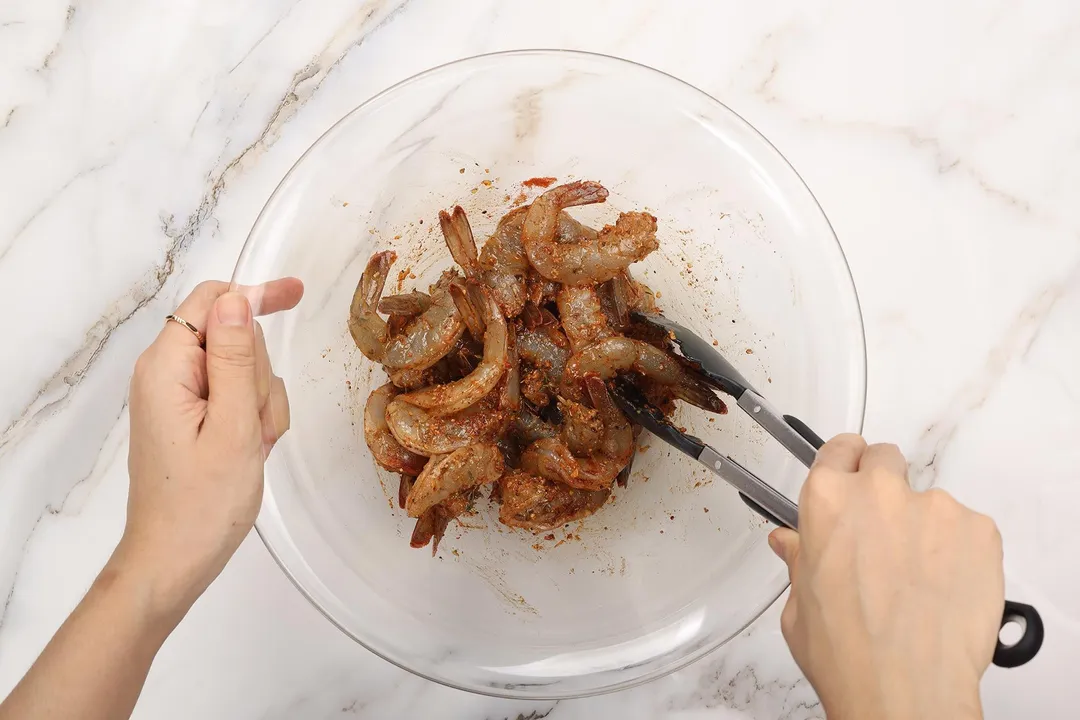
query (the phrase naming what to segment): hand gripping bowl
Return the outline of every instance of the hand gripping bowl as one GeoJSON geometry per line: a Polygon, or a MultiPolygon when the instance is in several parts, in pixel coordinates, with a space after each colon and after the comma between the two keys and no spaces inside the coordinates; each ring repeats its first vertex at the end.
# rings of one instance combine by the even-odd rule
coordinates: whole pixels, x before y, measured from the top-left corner
{"type": "MultiPolygon", "coordinates": [[[[573,209],[577,218],[599,227],[623,210],[648,210],[659,218],[660,249],[631,270],[658,292],[663,312],[710,339],[776,404],[825,434],[861,430],[865,395],[865,346],[857,298],[844,256],[821,207],[782,155],[740,117],[708,95],[661,72],[610,57],[559,51],[525,51],[475,57],[424,72],[370,99],[336,123],[294,166],[261,212],[236,267],[234,283],[253,284],[286,274],[303,278],[307,294],[296,311],[262,320],[275,371],[286,380],[292,404],[292,428],[269,459],[258,531],[286,574],[331,621],[370,650],[414,673],[461,689],[501,696],[551,698],[587,695],[632,686],[680,668],[730,640],[773,603],[787,586],[786,572],[766,546],[767,527],[730,488],[689,459],[644,435],[629,485],[593,517],[555,532],[553,539],[503,527],[481,501],[479,514],[451,526],[436,556],[408,547],[413,521],[395,506],[397,478],[375,467],[361,434],[365,398],[386,378],[355,349],[346,327],[348,302],[369,255],[392,248],[399,255],[389,285],[424,289],[452,262],[438,229],[437,211],[461,203],[481,241],[516,200],[539,193],[521,182],[536,176],[600,180],[612,191],[607,204],[573,209]]],[[[712,418],[685,406],[676,420],[796,498],[806,470],[739,412],[712,418]]]]}

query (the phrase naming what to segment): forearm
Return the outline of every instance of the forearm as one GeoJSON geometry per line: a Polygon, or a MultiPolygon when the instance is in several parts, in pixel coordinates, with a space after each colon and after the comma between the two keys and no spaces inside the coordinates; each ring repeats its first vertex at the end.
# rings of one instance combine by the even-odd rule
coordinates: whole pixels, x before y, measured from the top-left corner
{"type": "Polygon", "coordinates": [[[50,642],[27,674],[0,706],[0,720],[36,720],[40,718],[70,718],[78,720],[113,720],[129,716],[140,693],[154,656],[179,619],[175,613],[161,613],[149,582],[113,557],[96,580],[87,594],[50,642]]]}

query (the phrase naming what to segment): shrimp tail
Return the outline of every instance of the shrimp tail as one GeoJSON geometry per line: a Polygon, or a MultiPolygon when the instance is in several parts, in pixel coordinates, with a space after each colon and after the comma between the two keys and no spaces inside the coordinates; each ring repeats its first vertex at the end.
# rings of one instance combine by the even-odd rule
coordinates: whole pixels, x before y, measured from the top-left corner
{"type": "Polygon", "coordinates": [[[720,398],[715,395],[707,385],[687,375],[684,380],[675,385],[673,389],[676,397],[692,405],[717,414],[728,414],[727,406],[720,398]]]}
{"type": "Polygon", "coordinates": [[[609,194],[608,190],[602,185],[596,181],[578,180],[552,189],[553,200],[561,208],[571,207],[605,202],[609,194]]]}
{"type": "Polygon", "coordinates": [[[483,319],[473,302],[467,289],[459,283],[454,283],[449,286],[449,291],[459,314],[473,338],[477,340],[483,340],[485,326],[483,319]]]}
{"type": "Polygon", "coordinates": [[[473,233],[466,214],[462,207],[459,205],[454,207],[452,215],[444,210],[439,212],[440,226],[447,246],[453,258],[469,278],[477,278],[480,270],[477,250],[473,233]]]}

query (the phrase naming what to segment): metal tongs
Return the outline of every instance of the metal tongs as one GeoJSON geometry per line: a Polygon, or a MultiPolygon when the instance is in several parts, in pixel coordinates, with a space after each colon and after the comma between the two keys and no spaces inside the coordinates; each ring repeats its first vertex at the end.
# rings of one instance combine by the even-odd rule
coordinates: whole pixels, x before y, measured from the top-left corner
{"type": "MultiPolygon", "coordinates": [[[[713,387],[735,398],[737,405],[807,467],[812,465],[823,440],[803,422],[793,416],[779,414],[753,386],[711,345],[683,326],[662,316],[635,312],[633,318],[665,330],[678,346],[686,362],[713,387]]],[[[698,438],[674,427],[659,409],[650,403],[636,386],[626,378],[618,378],[611,384],[613,398],[627,416],[662,440],[700,462],[737,489],[747,505],[771,522],[798,530],[798,508],[796,504],[734,460],[724,455],[698,438]]],[[[999,636],[993,659],[995,665],[1008,668],[1025,664],[1038,653],[1044,639],[1044,627],[1039,613],[1033,606],[1006,600],[1001,627],[1015,623],[1022,630],[1019,639],[1006,644],[999,636]]]]}
{"type": "MultiPolygon", "coordinates": [[[[779,414],[736,368],[706,341],[678,323],[658,315],[634,312],[631,317],[666,331],[678,346],[683,356],[700,376],[713,386],[736,400],[738,406],[771,435],[806,467],[810,467],[824,441],[803,422],[792,416],[779,414]]],[[[745,503],[772,523],[794,529],[798,527],[798,506],[739,463],[694,436],[679,430],[669,423],[659,409],[649,403],[638,389],[628,381],[616,381],[613,385],[613,395],[620,407],[632,420],[710,469],[738,490],[745,503]]]]}

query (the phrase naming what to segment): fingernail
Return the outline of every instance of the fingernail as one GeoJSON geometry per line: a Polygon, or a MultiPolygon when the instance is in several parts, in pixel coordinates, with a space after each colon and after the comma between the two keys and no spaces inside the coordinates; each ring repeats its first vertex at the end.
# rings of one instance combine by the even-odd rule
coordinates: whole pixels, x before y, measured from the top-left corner
{"type": "Polygon", "coordinates": [[[244,296],[235,292],[228,292],[220,297],[216,304],[216,311],[219,322],[223,325],[230,326],[242,326],[249,323],[251,316],[250,305],[244,296]]]}
{"type": "Polygon", "coordinates": [[[769,546],[774,553],[775,554],[782,559],[781,547],[780,543],[771,532],[768,536],[768,542],[769,546]]]}

